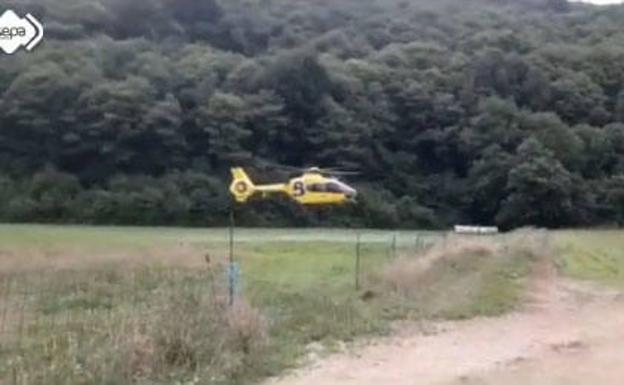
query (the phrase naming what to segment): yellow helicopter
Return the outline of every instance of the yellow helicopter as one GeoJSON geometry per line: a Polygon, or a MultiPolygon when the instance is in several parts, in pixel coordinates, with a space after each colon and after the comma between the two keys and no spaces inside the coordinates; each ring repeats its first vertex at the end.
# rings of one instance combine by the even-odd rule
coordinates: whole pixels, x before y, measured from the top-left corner
{"type": "Polygon", "coordinates": [[[284,194],[300,204],[308,206],[339,205],[354,202],[357,195],[357,191],[335,177],[341,175],[354,175],[358,173],[315,167],[304,169],[301,175],[291,179],[285,183],[258,185],[253,183],[243,168],[238,167],[231,169],[233,180],[230,186],[230,191],[237,202],[244,203],[259,193],[263,199],[272,194],[284,194]]]}

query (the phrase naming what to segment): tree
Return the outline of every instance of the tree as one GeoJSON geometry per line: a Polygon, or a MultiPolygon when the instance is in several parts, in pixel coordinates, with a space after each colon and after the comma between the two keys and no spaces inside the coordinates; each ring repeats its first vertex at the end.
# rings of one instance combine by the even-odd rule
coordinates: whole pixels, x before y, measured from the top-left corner
{"type": "Polygon", "coordinates": [[[496,218],[498,224],[506,228],[527,225],[557,227],[571,224],[573,215],[572,189],[573,177],[554,156],[552,152],[544,147],[536,138],[532,137],[523,142],[519,148],[516,158],[516,166],[511,169],[508,175],[508,182],[506,188],[508,196],[503,202],[501,209],[496,218]]]}
{"type": "Polygon", "coordinates": [[[578,168],[582,176],[586,179],[593,179],[600,178],[613,173],[613,167],[617,162],[618,155],[615,153],[614,144],[607,131],[603,129],[586,125],[582,125],[574,127],[574,131],[583,142],[583,148],[580,154],[582,158],[582,165],[578,168]]]}
{"type": "Polygon", "coordinates": [[[622,225],[624,224],[624,173],[613,177],[607,180],[605,199],[609,209],[610,213],[617,224],[622,225]]]}
{"type": "Polygon", "coordinates": [[[34,214],[38,220],[46,222],[52,222],[61,223],[72,216],[72,212],[75,208],[74,204],[74,200],[81,190],[81,187],[77,178],[72,175],[60,172],[51,168],[47,168],[33,176],[26,190],[27,195],[30,200],[31,210],[34,210],[34,214]]]}
{"type": "Polygon", "coordinates": [[[569,0],[548,0],[547,3],[548,8],[554,11],[563,13],[564,12],[568,12],[570,9],[570,5],[568,1],[569,0]]]}
{"type": "Polygon", "coordinates": [[[155,38],[170,31],[170,25],[165,15],[162,10],[162,4],[156,0],[144,0],[139,2],[120,0],[106,0],[105,4],[112,17],[112,22],[108,30],[109,34],[116,38],[124,39],[138,37],[155,38]]]}
{"type": "Polygon", "coordinates": [[[525,114],[520,124],[521,128],[526,131],[529,135],[533,135],[548,149],[553,152],[553,155],[569,169],[578,169],[582,162],[583,143],[573,130],[564,123],[556,114],[550,113],[525,114]]]}
{"type": "Polygon", "coordinates": [[[273,177],[268,166],[277,163],[299,166],[321,163],[361,169],[362,204],[330,215],[312,215],[286,201],[253,205],[240,218],[243,224],[413,226],[444,227],[460,221],[501,224],[508,227],[530,223],[552,226],[617,223],[619,178],[624,172],[624,49],[620,43],[622,9],[570,5],[562,0],[476,0],[477,7],[467,7],[459,0],[397,2],[373,0],[292,0],[282,3],[272,0],[104,0],[82,1],[46,0],[9,1],[7,7],[22,13],[30,12],[46,22],[46,40],[31,53],[3,56],[0,71],[0,171],[4,202],[0,204],[0,216],[8,220],[159,224],[224,224],[229,165],[260,165],[255,176],[273,177]],[[74,184],[68,207],[58,200],[31,195],[35,175],[46,175],[47,191],[62,191],[74,184]]]}
{"type": "Polygon", "coordinates": [[[286,104],[286,111],[291,117],[291,121],[298,121],[302,124],[308,126],[316,121],[322,113],[321,103],[326,95],[330,92],[331,84],[329,77],[325,70],[319,63],[317,57],[312,53],[304,51],[278,57],[268,70],[265,80],[266,86],[275,90],[282,97],[286,104]]]}
{"type": "Polygon", "coordinates": [[[204,0],[200,1],[192,0],[165,0],[165,9],[168,10],[175,20],[182,24],[182,27],[189,29],[196,27],[195,24],[215,24],[223,15],[223,11],[219,5],[215,0],[204,0]]]}
{"type": "Polygon", "coordinates": [[[624,123],[624,90],[620,91],[617,97],[614,114],[617,121],[621,123],[624,123]]]}
{"type": "MultiPolygon", "coordinates": [[[[143,142],[149,125],[144,124],[143,117],[149,113],[152,106],[156,101],[156,90],[144,79],[140,77],[130,77],[122,81],[115,81],[103,82],[82,94],[79,100],[80,109],[78,114],[81,124],[76,126],[76,138],[73,142],[76,147],[72,148],[71,158],[67,160],[66,168],[74,172],[88,172],[88,175],[80,175],[90,181],[101,181],[112,174],[120,172],[133,173],[142,172],[144,147],[148,144],[143,142]],[[89,170],[84,169],[84,163],[93,164],[94,168],[89,170]]],[[[154,119],[152,114],[149,119],[154,119]]]]}
{"type": "Polygon", "coordinates": [[[520,127],[521,114],[517,106],[513,101],[501,99],[497,97],[491,97],[482,101],[479,107],[478,114],[473,118],[470,126],[466,127],[462,134],[462,138],[465,143],[468,152],[474,153],[478,153],[495,144],[508,151],[511,151],[517,147],[523,136],[520,127]]]}
{"type": "Polygon", "coordinates": [[[347,169],[358,169],[364,160],[371,155],[367,151],[367,144],[366,137],[370,135],[370,130],[363,122],[359,122],[355,115],[327,97],[324,104],[325,114],[310,130],[309,137],[311,157],[315,160],[317,164],[343,167],[347,169]]]}
{"type": "Polygon", "coordinates": [[[254,155],[263,158],[274,158],[280,163],[289,163],[290,150],[288,152],[288,143],[293,142],[295,138],[289,137],[289,121],[284,112],[285,104],[282,98],[270,91],[263,90],[257,94],[249,95],[245,95],[245,103],[247,107],[247,128],[252,134],[251,141],[254,145],[250,149],[254,155]]]}
{"type": "Polygon", "coordinates": [[[513,156],[505,151],[499,146],[494,144],[484,150],[481,158],[475,161],[470,170],[468,177],[471,193],[469,197],[470,203],[468,209],[468,215],[475,223],[479,223],[485,225],[492,225],[496,216],[499,212],[504,201],[507,196],[507,191],[500,187],[508,185],[508,177],[514,163],[513,156]]]}
{"type": "Polygon", "coordinates": [[[157,175],[162,174],[168,170],[181,168],[185,166],[185,160],[184,155],[188,149],[189,145],[186,141],[185,137],[179,134],[182,128],[183,116],[183,111],[177,99],[173,95],[168,94],[165,99],[157,102],[146,113],[141,122],[141,136],[138,140],[145,144],[142,152],[142,156],[136,165],[151,175],[157,175]]]}
{"type": "Polygon", "coordinates": [[[564,121],[581,123],[588,122],[594,110],[598,107],[604,108],[606,102],[606,98],[601,88],[587,75],[583,72],[572,72],[563,77],[553,82],[551,100],[552,108],[564,121]]]}
{"type": "Polygon", "coordinates": [[[203,149],[210,156],[213,167],[223,166],[226,161],[236,158],[246,157],[248,152],[245,145],[245,141],[250,137],[251,133],[246,129],[245,125],[247,110],[244,100],[237,96],[232,94],[217,92],[210,99],[207,106],[200,107],[197,114],[197,123],[207,135],[207,148],[203,149]]]}

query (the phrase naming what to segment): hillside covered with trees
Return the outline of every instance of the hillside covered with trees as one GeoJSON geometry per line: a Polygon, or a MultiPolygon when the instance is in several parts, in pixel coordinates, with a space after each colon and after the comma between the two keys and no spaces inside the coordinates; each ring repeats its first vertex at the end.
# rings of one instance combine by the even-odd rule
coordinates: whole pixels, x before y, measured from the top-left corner
{"type": "Polygon", "coordinates": [[[46,40],[33,52],[0,57],[0,221],[173,225],[221,225],[227,222],[229,167],[233,165],[257,166],[250,171],[254,178],[267,181],[285,177],[267,164],[337,166],[364,171],[352,181],[362,192],[356,207],[311,213],[289,202],[259,202],[238,211],[240,222],[249,225],[304,225],[311,224],[435,228],[457,223],[494,224],[507,228],[525,225],[556,227],[623,224],[624,214],[624,6],[600,7],[570,4],[562,0],[144,0],[13,0],[0,3],[22,14],[30,12],[46,25],[46,40]]]}

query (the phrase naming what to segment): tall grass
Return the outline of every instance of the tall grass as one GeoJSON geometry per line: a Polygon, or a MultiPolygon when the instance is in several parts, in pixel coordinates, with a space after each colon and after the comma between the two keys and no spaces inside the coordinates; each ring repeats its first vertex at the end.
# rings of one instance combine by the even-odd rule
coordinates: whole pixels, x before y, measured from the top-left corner
{"type": "Polygon", "coordinates": [[[119,229],[71,228],[52,227],[49,235],[43,226],[33,230],[44,239],[57,239],[51,245],[23,240],[28,236],[12,240],[0,225],[0,238],[7,241],[0,249],[0,337],[0,384],[229,384],[248,383],[298,364],[312,343],[330,346],[366,335],[384,333],[395,319],[442,317],[460,318],[483,314],[496,314],[513,308],[521,299],[523,288],[538,253],[526,245],[541,247],[534,232],[477,241],[461,238],[402,233],[395,243],[393,233],[375,232],[371,238],[365,235],[359,248],[361,259],[361,290],[355,290],[355,233],[335,231],[324,240],[306,230],[300,240],[293,231],[246,231],[236,245],[235,256],[242,269],[242,281],[233,307],[229,307],[225,261],[225,232],[208,236],[203,242],[200,231],[131,229],[107,248],[102,240],[119,229]]]}
{"type": "Polygon", "coordinates": [[[195,378],[202,378],[204,383],[228,383],[251,374],[263,357],[263,351],[268,345],[268,322],[261,312],[240,296],[230,308],[221,283],[215,280],[215,271],[166,270],[146,268],[130,271],[102,271],[60,272],[36,286],[34,276],[22,277],[16,291],[3,298],[5,302],[21,303],[20,307],[12,307],[9,311],[20,310],[19,322],[5,325],[6,331],[0,339],[0,378],[15,384],[122,384],[150,382],[191,381],[195,378]],[[12,338],[19,329],[23,330],[17,338],[12,338]]]}
{"type": "Polygon", "coordinates": [[[375,277],[386,302],[396,303],[410,314],[417,317],[458,318],[466,318],[478,315],[496,315],[511,310],[522,301],[527,279],[540,261],[548,263],[551,255],[550,241],[546,234],[524,230],[505,236],[490,238],[478,238],[462,236],[454,236],[415,256],[404,256],[389,264],[375,277]]]}
{"type": "Polygon", "coordinates": [[[577,279],[590,280],[618,287],[624,287],[624,232],[616,230],[599,230],[595,231],[562,231],[557,234],[558,262],[560,270],[565,274],[577,279]]]}

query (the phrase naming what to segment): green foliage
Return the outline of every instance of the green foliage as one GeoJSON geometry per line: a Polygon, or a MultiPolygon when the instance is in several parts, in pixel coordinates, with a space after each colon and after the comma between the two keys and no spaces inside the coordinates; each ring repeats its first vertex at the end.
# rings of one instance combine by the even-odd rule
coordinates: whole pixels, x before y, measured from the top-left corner
{"type": "Polygon", "coordinates": [[[573,186],[572,176],[554,156],[552,152],[546,149],[539,141],[532,137],[524,142],[519,148],[516,166],[511,169],[507,185],[508,194],[496,220],[507,227],[517,226],[524,223],[542,223],[548,226],[565,225],[569,223],[573,208],[572,194],[573,186]]]}
{"type": "MultiPolygon", "coordinates": [[[[7,7],[42,18],[46,26],[46,41],[32,53],[7,56],[0,67],[0,172],[2,176],[0,221],[218,225],[225,220],[228,167],[283,163],[294,166],[339,166],[363,170],[360,186],[364,194],[358,207],[340,211],[340,216],[308,214],[285,202],[253,205],[240,219],[246,224],[357,224],[370,226],[439,227],[462,221],[482,224],[564,226],[622,223],[617,183],[624,173],[624,53],[621,28],[624,7],[599,8],[558,0],[476,1],[468,8],[459,0],[428,1],[348,0],[330,4],[320,0],[287,2],[231,0],[147,0],[135,3],[122,0],[9,0],[7,7]],[[544,149],[537,159],[523,159],[523,143],[533,137],[544,149]],[[556,203],[557,215],[544,214],[546,202],[556,203]],[[36,192],[44,174],[48,193],[36,192]]],[[[268,175],[273,179],[284,179],[287,175],[268,175]]]]}

